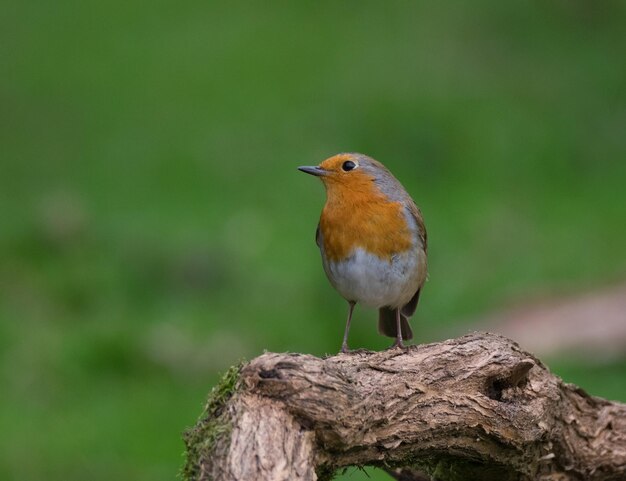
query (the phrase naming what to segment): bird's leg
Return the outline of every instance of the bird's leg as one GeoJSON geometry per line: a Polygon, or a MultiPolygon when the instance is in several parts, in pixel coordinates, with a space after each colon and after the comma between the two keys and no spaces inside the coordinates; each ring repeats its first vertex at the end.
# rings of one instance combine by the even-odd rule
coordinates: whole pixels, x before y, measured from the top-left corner
{"type": "Polygon", "coordinates": [[[401,328],[401,312],[400,308],[396,308],[396,319],[397,329],[396,340],[392,347],[394,348],[397,347],[404,348],[404,347],[401,328]]]}
{"type": "Polygon", "coordinates": [[[341,351],[343,353],[347,353],[349,352],[348,343],[347,343],[349,331],[350,327],[351,319],[356,302],[352,301],[349,301],[349,311],[345,329],[341,351]]]}

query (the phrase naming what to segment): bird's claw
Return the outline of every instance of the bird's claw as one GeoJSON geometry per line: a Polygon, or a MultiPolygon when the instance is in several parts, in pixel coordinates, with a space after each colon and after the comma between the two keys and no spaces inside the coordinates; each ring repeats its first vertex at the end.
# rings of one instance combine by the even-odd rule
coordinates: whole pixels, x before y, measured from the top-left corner
{"type": "Polygon", "coordinates": [[[404,345],[403,341],[401,340],[397,340],[387,349],[395,349],[397,348],[405,350],[408,349],[408,346],[404,345]]]}

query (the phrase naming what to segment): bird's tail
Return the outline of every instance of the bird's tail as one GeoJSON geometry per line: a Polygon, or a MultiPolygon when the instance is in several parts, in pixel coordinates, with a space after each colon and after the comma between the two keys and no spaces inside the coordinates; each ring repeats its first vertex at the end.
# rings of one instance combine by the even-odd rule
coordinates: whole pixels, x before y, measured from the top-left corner
{"type": "MultiPolygon", "coordinates": [[[[397,336],[397,331],[396,310],[385,307],[379,309],[379,316],[378,327],[379,333],[389,337],[396,338],[397,336]]],[[[410,325],[409,325],[407,317],[401,314],[401,327],[402,337],[404,340],[408,340],[412,339],[413,335],[410,325]]]]}

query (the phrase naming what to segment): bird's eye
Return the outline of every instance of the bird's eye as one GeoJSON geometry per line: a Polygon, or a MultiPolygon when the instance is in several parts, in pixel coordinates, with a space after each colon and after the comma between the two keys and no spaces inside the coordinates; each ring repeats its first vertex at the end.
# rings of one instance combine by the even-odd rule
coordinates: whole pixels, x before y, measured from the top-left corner
{"type": "Polygon", "coordinates": [[[354,162],[350,161],[347,161],[342,164],[342,170],[347,171],[345,172],[353,170],[357,166],[354,162]]]}

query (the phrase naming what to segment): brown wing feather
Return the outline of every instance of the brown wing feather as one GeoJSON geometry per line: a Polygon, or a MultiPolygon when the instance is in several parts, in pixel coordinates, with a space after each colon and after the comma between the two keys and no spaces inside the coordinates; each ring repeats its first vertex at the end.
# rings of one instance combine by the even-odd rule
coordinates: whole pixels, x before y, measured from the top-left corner
{"type": "Polygon", "coordinates": [[[415,220],[418,227],[418,234],[420,237],[425,252],[427,252],[427,233],[424,222],[422,214],[420,210],[417,206],[412,199],[407,203],[408,209],[415,220]]]}
{"type": "Polygon", "coordinates": [[[407,304],[403,306],[401,311],[403,315],[407,317],[411,317],[414,313],[416,309],[419,299],[421,288],[416,291],[416,292],[412,298],[407,304]]]}
{"type": "Polygon", "coordinates": [[[419,267],[424,269],[424,276],[417,290],[411,299],[406,305],[402,307],[402,314],[408,318],[414,314],[420,297],[421,288],[425,281],[427,276],[427,264],[426,260],[427,246],[427,233],[422,214],[418,207],[411,199],[408,203],[408,209],[415,220],[418,227],[418,233],[424,250],[423,263],[424,264],[419,267]]]}

